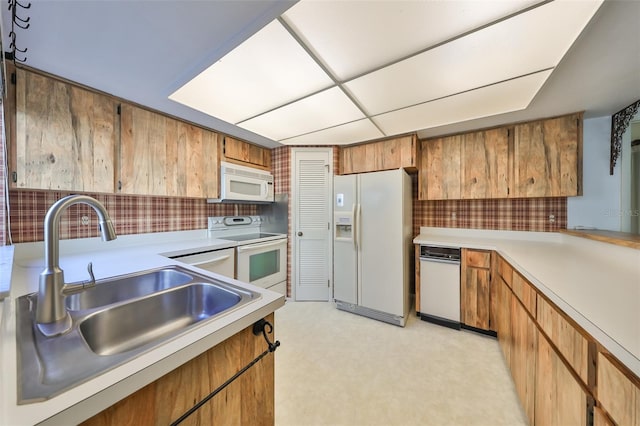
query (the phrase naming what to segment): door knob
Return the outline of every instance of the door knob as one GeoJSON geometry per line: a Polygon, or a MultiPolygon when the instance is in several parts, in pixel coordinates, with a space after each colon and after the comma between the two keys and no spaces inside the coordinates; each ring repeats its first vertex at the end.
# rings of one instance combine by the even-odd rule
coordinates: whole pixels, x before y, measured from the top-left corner
{"type": "Polygon", "coordinates": [[[300,231],[296,234],[299,236],[303,236],[303,232],[300,231]]]}

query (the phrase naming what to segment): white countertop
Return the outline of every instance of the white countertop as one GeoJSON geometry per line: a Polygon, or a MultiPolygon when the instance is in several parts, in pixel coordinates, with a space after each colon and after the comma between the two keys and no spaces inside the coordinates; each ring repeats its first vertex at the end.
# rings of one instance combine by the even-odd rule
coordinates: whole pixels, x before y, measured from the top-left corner
{"type": "Polygon", "coordinates": [[[414,244],[425,244],[495,250],[516,269],[637,375],[640,376],[640,250],[615,245],[557,233],[500,231],[422,227],[419,234],[414,240],[414,244]]]}
{"type": "Polygon", "coordinates": [[[11,288],[9,297],[0,303],[0,355],[3,359],[0,374],[0,425],[75,424],[99,412],[228,338],[284,305],[284,296],[274,292],[177,262],[161,254],[176,255],[238,246],[237,242],[208,238],[206,230],[189,231],[120,236],[115,241],[103,242],[99,238],[60,240],[60,265],[64,272],[66,283],[88,279],[86,265],[92,261],[96,280],[175,264],[259,293],[261,297],[212,321],[206,321],[184,334],[121,365],[44,402],[17,405],[17,372],[15,322],[16,297],[37,291],[39,275],[43,268],[44,246],[42,242],[18,244],[14,246],[12,268],[1,268],[0,283],[10,278],[11,288]]]}

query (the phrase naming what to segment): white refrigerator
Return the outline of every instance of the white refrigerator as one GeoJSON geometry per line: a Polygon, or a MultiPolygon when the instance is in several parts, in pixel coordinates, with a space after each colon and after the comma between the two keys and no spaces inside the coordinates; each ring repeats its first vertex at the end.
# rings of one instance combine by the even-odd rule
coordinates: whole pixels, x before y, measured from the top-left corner
{"type": "Polygon", "coordinates": [[[410,261],[412,257],[412,212],[411,179],[403,169],[369,173],[335,176],[334,181],[334,297],[337,308],[400,326],[405,325],[410,306],[410,261]]]}

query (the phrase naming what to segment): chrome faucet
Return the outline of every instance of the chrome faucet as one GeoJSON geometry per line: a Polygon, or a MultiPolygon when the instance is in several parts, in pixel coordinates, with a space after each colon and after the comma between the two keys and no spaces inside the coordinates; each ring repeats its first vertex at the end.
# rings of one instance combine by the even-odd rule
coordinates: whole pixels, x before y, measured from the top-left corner
{"type": "Polygon", "coordinates": [[[71,328],[71,319],[64,305],[65,295],[82,290],[95,284],[91,262],[88,266],[90,280],[81,283],[65,284],[63,271],[59,266],[59,224],[62,213],[70,206],[79,203],[86,204],[93,208],[98,215],[101,234],[103,242],[113,240],[117,237],[112,222],[104,206],[94,198],[84,195],[69,195],[59,200],[50,207],[45,217],[44,222],[45,268],[40,275],[36,314],[36,321],[38,328],[44,335],[49,337],[63,334],[71,328]]]}

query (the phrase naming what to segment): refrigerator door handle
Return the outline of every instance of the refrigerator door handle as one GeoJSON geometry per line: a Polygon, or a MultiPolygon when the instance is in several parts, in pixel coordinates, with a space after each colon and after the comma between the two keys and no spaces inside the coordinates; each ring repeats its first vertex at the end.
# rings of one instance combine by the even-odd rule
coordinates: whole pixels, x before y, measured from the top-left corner
{"type": "Polygon", "coordinates": [[[357,250],[360,246],[360,220],[361,210],[361,206],[358,202],[355,213],[354,220],[354,244],[357,250]]]}
{"type": "Polygon", "coordinates": [[[352,237],[355,250],[356,249],[357,249],[358,244],[357,243],[357,227],[356,208],[357,204],[355,202],[352,206],[352,227],[353,231],[352,232],[352,237]]]}

